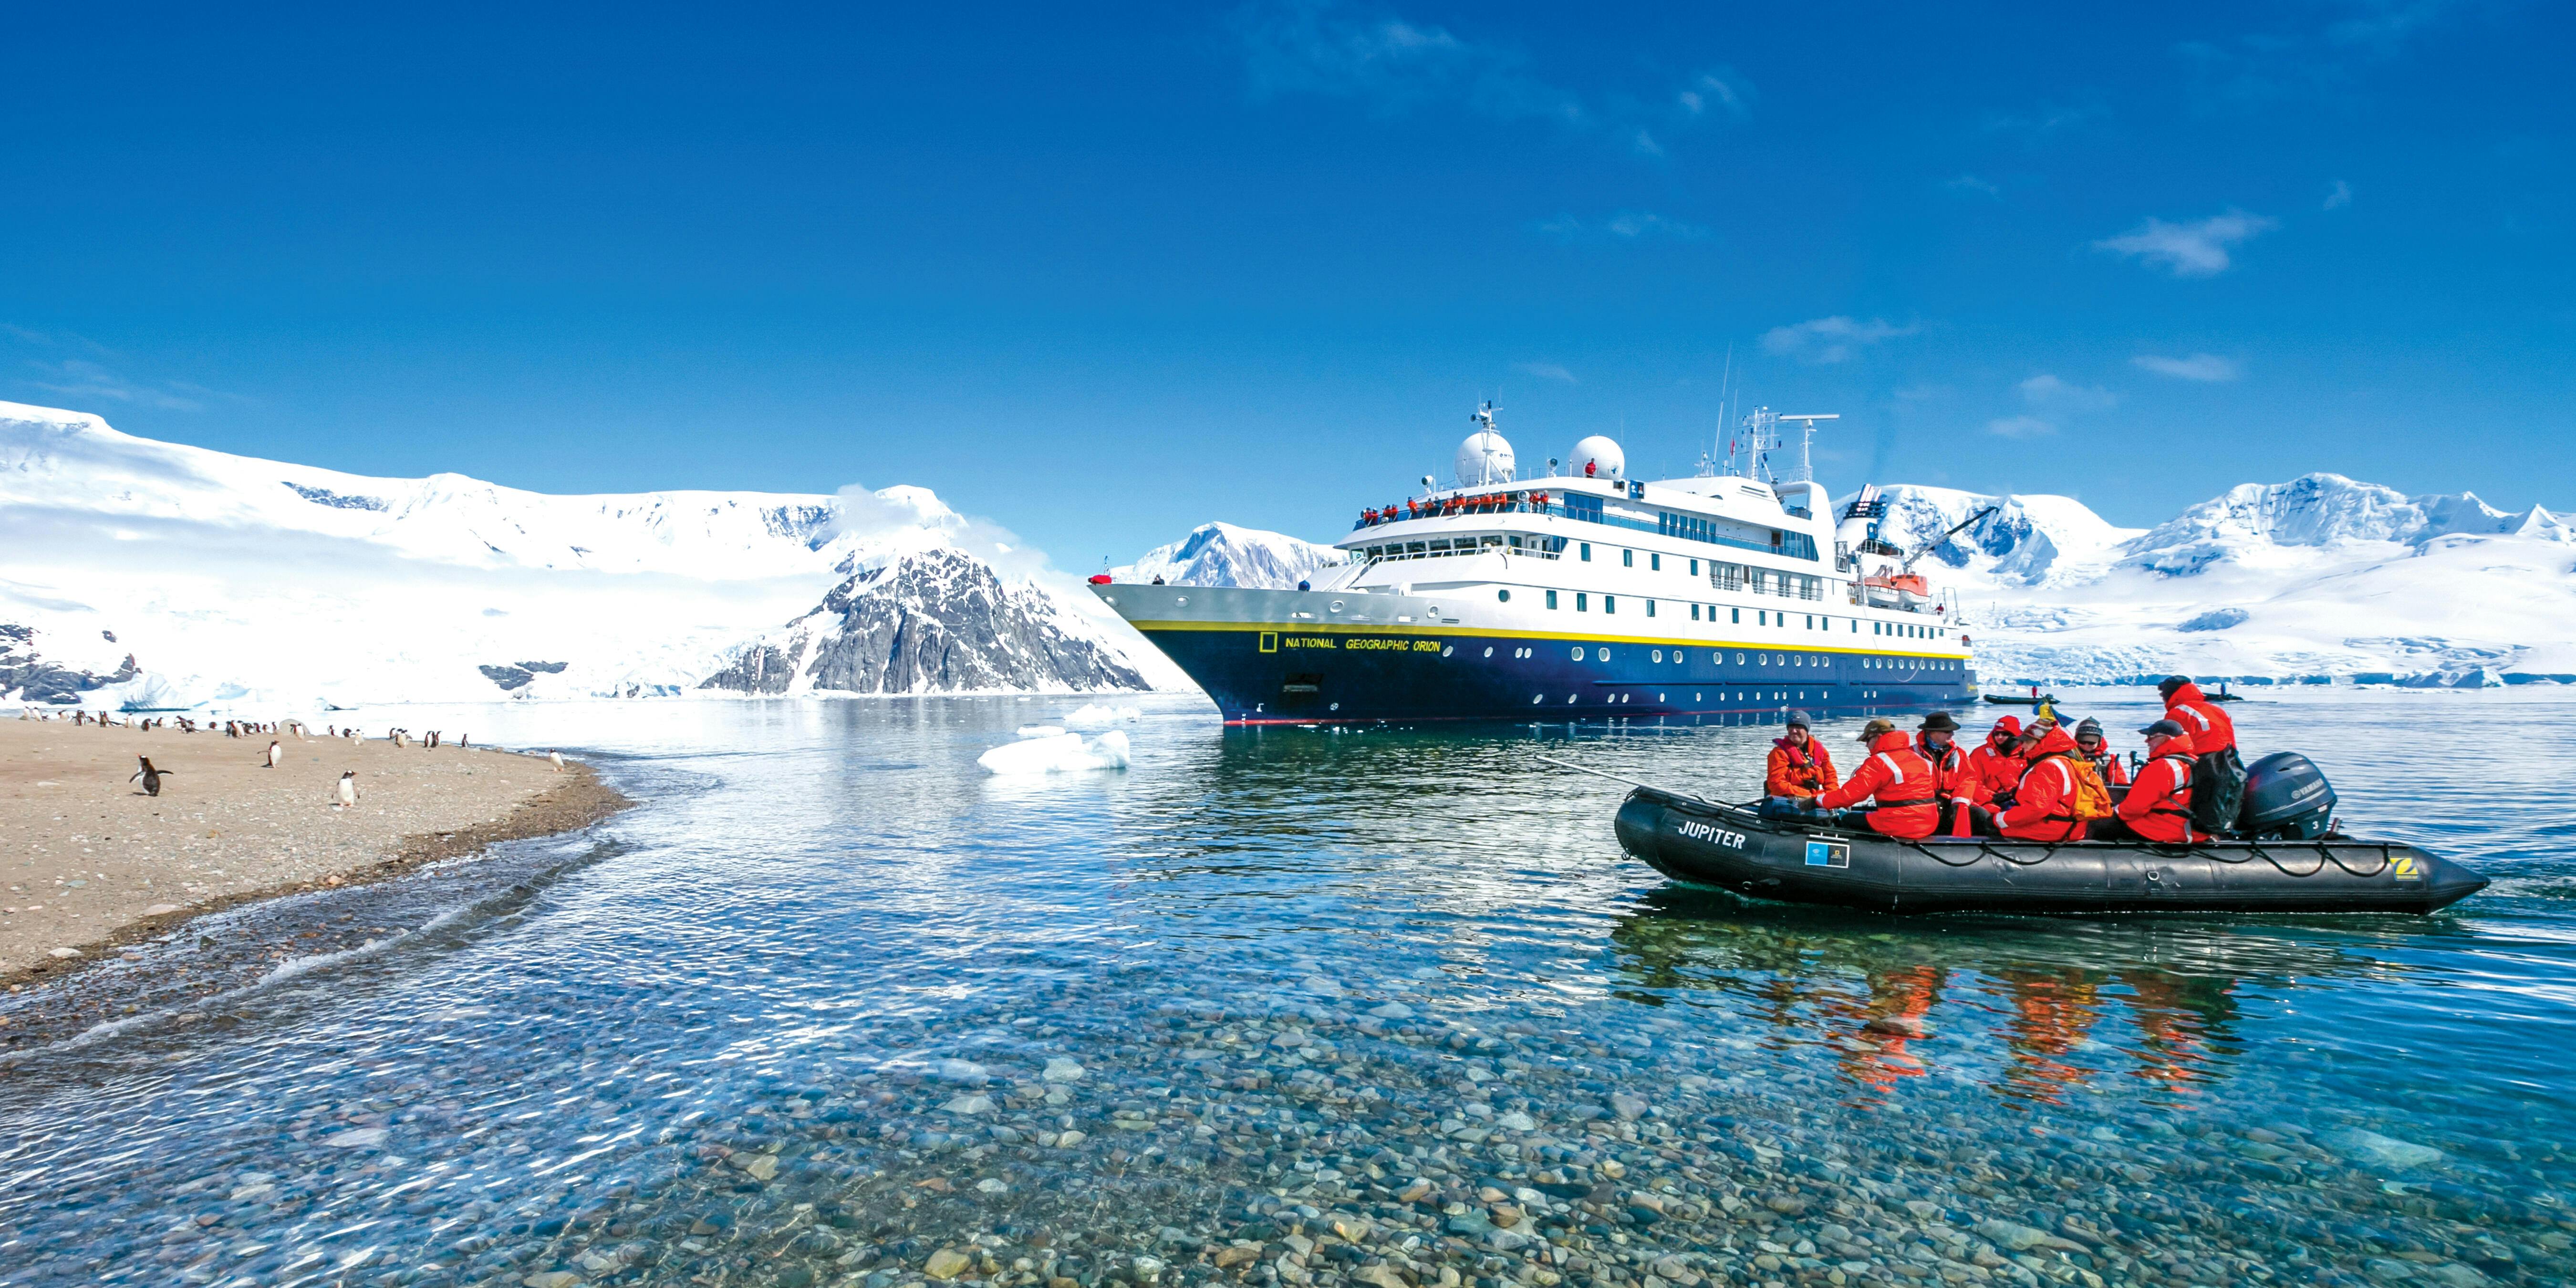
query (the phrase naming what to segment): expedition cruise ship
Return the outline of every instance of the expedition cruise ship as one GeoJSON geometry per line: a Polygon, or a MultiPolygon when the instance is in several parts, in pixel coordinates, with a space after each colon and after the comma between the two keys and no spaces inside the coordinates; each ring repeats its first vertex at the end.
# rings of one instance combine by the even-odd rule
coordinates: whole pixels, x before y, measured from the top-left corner
{"type": "Polygon", "coordinates": [[[1955,610],[1937,599],[1908,554],[1879,537],[1876,489],[1866,489],[1837,517],[1806,463],[1816,417],[1754,412],[1724,469],[1705,461],[1697,478],[1630,480],[1616,442],[1587,436],[1566,464],[1523,478],[1487,404],[1456,456],[1456,483],[1362,512],[1351,534],[1334,544],[1351,558],[1292,590],[1121,583],[1095,576],[1091,589],[1204,688],[1230,724],[1425,721],[1439,719],[1569,720],[1817,709],[1864,711],[1972,701],[1976,689],[1969,639],[1955,610]],[[1794,454],[1774,469],[1783,423],[1802,422],[1794,454]]]}

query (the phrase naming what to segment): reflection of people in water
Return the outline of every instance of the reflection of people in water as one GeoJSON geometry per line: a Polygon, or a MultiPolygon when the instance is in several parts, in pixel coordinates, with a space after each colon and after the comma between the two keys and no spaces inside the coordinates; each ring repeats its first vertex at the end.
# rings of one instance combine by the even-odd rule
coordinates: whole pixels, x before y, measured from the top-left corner
{"type": "Polygon", "coordinates": [[[2099,986],[2105,976],[2101,971],[2069,970],[2004,970],[1997,977],[2009,998],[2013,1012],[2004,1027],[2004,1039],[2015,1055],[2000,1088],[2006,1093],[2060,1105],[2068,1088],[2083,1083],[2095,1070],[2073,1062],[2074,1051],[2086,1040],[2102,1015],[2099,986]]]}
{"type": "Polygon", "coordinates": [[[2132,991],[2128,1009],[2143,1039],[2135,1052],[2142,1065],[2133,1076],[2162,1082],[2179,1090],[2220,1077],[2211,1048],[2229,1042],[2236,1011],[2232,979],[2184,977],[2158,968],[2144,967],[2120,972],[2117,978],[2132,991]]]}
{"type": "Polygon", "coordinates": [[[1908,1050],[1908,1043],[1925,1036],[1924,1018],[1937,1003],[1947,974],[1939,967],[1922,965],[1867,973],[1868,1002],[1860,1013],[1843,1017],[1858,1020],[1857,1030],[1841,1044],[1844,1071],[1856,1081],[1884,1090],[1892,1087],[1898,1078],[1923,1076],[1928,1070],[1923,1060],[1908,1050]]]}

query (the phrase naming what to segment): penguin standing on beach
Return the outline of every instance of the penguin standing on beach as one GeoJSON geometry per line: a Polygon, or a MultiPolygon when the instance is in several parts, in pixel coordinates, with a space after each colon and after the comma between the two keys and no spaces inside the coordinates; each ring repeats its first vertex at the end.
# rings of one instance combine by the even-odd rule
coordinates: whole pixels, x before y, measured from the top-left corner
{"type": "Polygon", "coordinates": [[[361,797],[355,781],[356,771],[347,769],[338,782],[336,788],[336,808],[353,808],[361,797]]]}
{"type": "Polygon", "coordinates": [[[264,758],[264,767],[277,769],[282,761],[282,746],[280,742],[273,739],[269,745],[264,758]]]}
{"type": "Polygon", "coordinates": [[[148,756],[138,756],[141,768],[129,779],[130,783],[139,780],[143,785],[145,794],[150,797],[157,797],[160,791],[163,777],[172,771],[161,770],[154,766],[148,756]]]}
{"type": "Polygon", "coordinates": [[[549,750],[548,758],[555,772],[563,772],[565,768],[565,762],[559,750],[549,750]]]}

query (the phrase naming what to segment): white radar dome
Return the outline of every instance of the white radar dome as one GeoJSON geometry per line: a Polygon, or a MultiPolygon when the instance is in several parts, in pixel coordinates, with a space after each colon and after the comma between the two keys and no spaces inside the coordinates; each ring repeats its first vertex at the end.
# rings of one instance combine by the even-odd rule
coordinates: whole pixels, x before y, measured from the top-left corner
{"type": "Polygon", "coordinates": [[[1595,435],[1585,437],[1575,445],[1568,463],[1568,474],[1577,477],[1620,478],[1624,476],[1624,456],[1618,444],[1606,436],[1595,435]]]}
{"type": "Polygon", "coordinates": [[[1482,430],[1468,436],[1458,447],[1455,458],[1456,476],[1461,486],[1480,486],[1511,482],[1514,476],[1515,459],[1512,447],[1500,434],[1491,430],[1482,430]]]}

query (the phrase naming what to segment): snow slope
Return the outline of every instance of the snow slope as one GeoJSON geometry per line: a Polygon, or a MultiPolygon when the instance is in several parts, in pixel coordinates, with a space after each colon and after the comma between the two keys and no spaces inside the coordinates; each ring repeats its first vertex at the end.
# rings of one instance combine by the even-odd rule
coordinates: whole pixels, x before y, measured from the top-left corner
{"type": "MultiPolygon", "coordinates": [[[[684,491],[573,497],[524,492],[453,474],[392,480],[236,456],[120,434],[96,416],[0,402],[0,624],[28,626],[46,666],[107,677],[132,652],[142,674],[80,697],[85,705],[183,706],[217,701],[242,708],[581,695],[634,696],[691,692],[761,631],[807,613],[831,587],[856,573],[938,549],[1012,563],[1010,583],[1040,593],[1014,600],[1014,611],[1121,658],[1151,649],[1072,585],[919,487],[830,495],[684,491]]],[[[1035,673],[1000,677],[1033,688],[1058,687],[1035,673]]]]}
{"type": "Polygon", "coordinates": [[[1935,488],[1893,487],[1883,533],[1909,549],[1989,503],[2003,508],[1938,548],[1924,564],[1950,601],[1966,609],[1983,676],[1995,683],[2128,680],[2176,671],[2248,682],[2364,681],[2449,686],[2576,678],[2576,530],[2550,510],[2499,511],[2470,495],[2416,495],[2319,472],[2280,484],[2243,484],[2148,531],[2115,528],[2064,496],[1989,497],[1935,488]]]}
{"type": "Polygon", "coordinates": [[[1144,582],[1159,576],[1171,584],[1286,589],[1324,568],[1347,563],[1347,554],[1339,549],[1274,532],[1214,522],[1193,529],[1183,540],[1150,550],[1133,564],[1112,571],[1119,581],[1144,582]]]}

